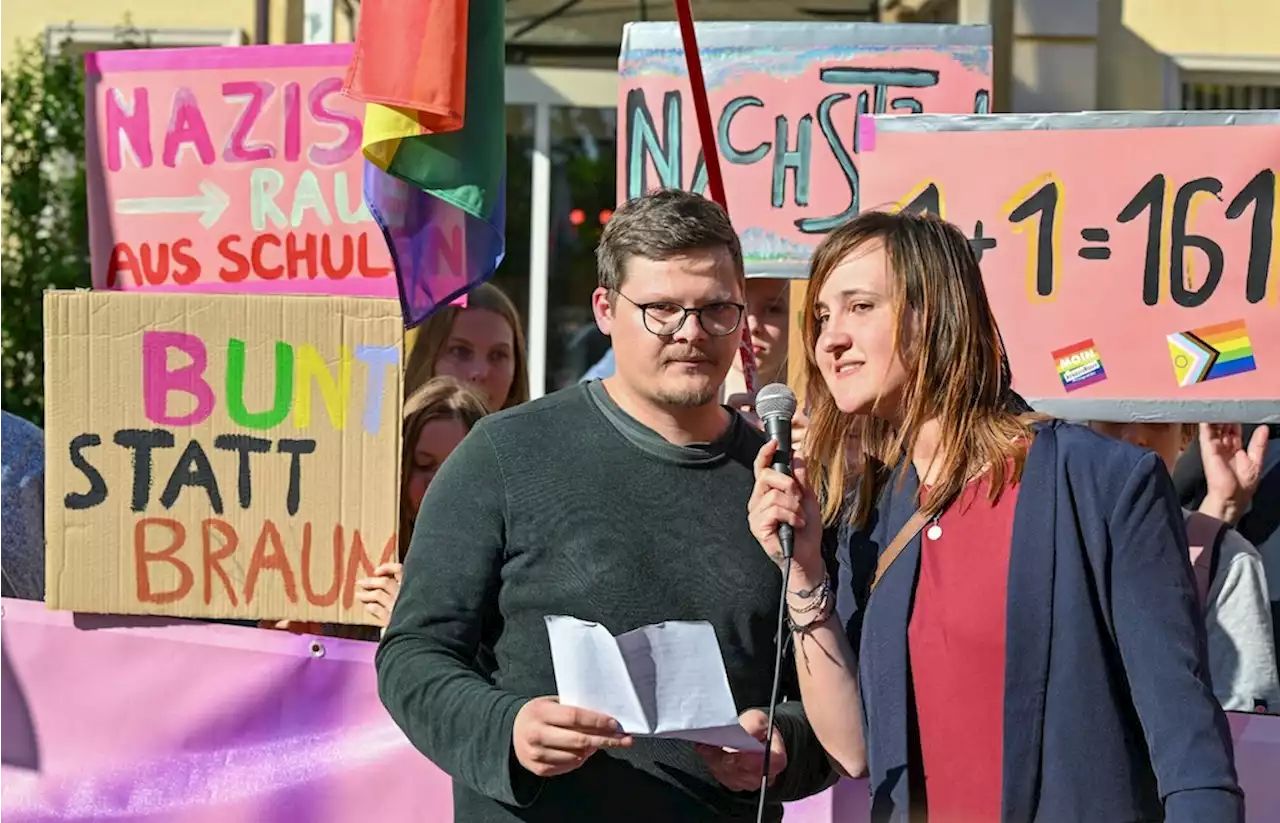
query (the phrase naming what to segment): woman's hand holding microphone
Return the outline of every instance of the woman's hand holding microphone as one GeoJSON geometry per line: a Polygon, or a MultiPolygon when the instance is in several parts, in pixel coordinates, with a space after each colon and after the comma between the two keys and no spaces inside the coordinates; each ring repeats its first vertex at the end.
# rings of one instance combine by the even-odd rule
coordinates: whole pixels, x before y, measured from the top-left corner
{"type": "Polygon", "coordinates": [[[807,482],[806,470],[803,459],[797,458],[793,464],[793,477],[770,467],[779,444],[770,439],[760,450],[754,464],[755,484],[748,506],[748,521],[752,533],[768,555],[781,567],[786,564],[778,533],[780,524],[789,524],[794,530],[794,546],[788,595],[788,604],[794,628],[802,628],[826,617],[830,610],[831,600],[822,550],[822,520],[818,500],[807,482]]]}

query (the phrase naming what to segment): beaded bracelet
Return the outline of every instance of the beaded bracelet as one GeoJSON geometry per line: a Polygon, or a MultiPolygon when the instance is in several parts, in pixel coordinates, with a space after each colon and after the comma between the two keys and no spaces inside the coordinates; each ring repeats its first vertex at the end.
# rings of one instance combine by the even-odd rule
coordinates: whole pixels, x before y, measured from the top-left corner
{"type": "Polygon", "coordinates": [[[817,597],[807,604],[803,606],[792,607],[788,604],[788,610],[793,613],[798,614],[804,614],[818,610],[825,605],[828,593],[824,592],[821,597],[817,597]]]}
{"type": "Polygon", "coordinates": [[[810,589],[804,589],[789,592],[789,594],[802,599],[809,599],[820,593],[825,594],[830,588],[830,580],[829,575],[825,574],[819,584],[810,589]]]}
{"type": "Polygon", "coordinates": [[[815,617],[802,624],[795,623],[789,609],[786,615],[786,622],[789,633],[794,634],[803,635],[808,633],[818,626],[827,621],[832,616],[833,611],[827,608],[828,604],[824,602],[821,609],[815,617]]]}
{"type": "Polygon", "coordinates": [[[832,590],[830,578],[825,574],[820,584],[812,589],[790,593],[802,598],[812,600],[803,606],[792,608],[789,603],[786,612],[786,621],[789,631],[793,633],[802,633],[824,621],[830,616],[829,611],[832,590]],[[817,616],[802,624],[797,624],[792,616],[808,614],[817,612],[817,616]]]}

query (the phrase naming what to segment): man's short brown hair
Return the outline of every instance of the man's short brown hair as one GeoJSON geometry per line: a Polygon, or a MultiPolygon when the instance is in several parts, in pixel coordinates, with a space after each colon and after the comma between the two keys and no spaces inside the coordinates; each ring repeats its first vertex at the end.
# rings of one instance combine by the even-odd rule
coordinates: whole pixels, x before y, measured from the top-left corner
{"type": "Polygon", "coordinates": [[[717,203],[700,195],[677,189],[659,189],[624,203],[614,212],[606,225],[596,250],[599,286],[612,292],[621,289],[627,260],[634,257],[661,261],[692,251],[725,246],[730,253],[739,276],[745,278],[741,244],[725,210],[717,203]]]}

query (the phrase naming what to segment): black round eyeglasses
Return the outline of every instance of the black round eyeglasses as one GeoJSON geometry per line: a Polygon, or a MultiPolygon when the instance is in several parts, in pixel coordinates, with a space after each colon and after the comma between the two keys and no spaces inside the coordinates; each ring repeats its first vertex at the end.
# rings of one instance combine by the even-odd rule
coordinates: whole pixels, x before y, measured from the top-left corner
{"type": "Polygon", "coordinates": [[[719,337],[731,334],[739,328],[745,309],[743,304],[731,302],[715,302],[699,307],[686,307],[670,301],[659,301],[638,303],[617,290],[618,295],[641,310],[645,328],[654,335],[668,336],[676,333],[684,324],[690,314],[696,315],[703,330],[709,335],[719,337]]]}

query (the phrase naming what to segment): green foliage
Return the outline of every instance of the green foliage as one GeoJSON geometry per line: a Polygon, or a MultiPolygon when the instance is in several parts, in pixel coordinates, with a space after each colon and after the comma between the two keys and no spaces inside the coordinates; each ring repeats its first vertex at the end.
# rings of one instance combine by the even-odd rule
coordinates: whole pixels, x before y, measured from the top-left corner
{"type": "Polygon", "coordinates": [[[90,286],[84,151],[84,78],[81,59],[70,57],[47,57],[38,41],[23,47],[0,75],[3,104],[3,246],[0,258],[3,310],[0,314],[2,329],[3,409],[42,425],[44,412],[42,295],[45,290],[90,286]]]}

